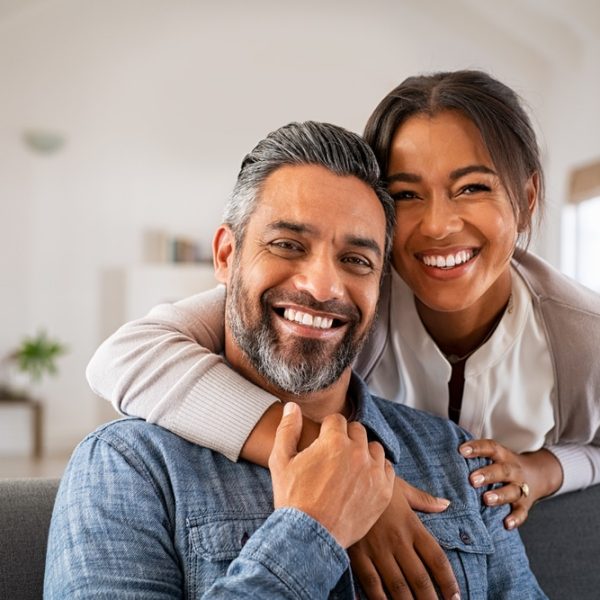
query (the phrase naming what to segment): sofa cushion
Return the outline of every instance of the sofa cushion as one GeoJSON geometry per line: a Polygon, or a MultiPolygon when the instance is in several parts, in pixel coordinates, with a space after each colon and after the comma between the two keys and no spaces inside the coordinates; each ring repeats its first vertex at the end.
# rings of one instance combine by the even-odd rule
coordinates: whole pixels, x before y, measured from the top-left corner
{"type": "Polygon", "coordinates": [[[16,600],[42,599],[45,558],[48,533],[52,510],[59,483],[59,479],[0,479],[0,598],[16,600]]]}

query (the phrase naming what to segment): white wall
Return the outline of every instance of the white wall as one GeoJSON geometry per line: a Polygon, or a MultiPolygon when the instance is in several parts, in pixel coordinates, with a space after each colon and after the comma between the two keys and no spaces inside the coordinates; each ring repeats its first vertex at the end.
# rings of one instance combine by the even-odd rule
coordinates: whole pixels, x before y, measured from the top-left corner
{"type": "MultiPolygon", "coordinates": [[[[134,265],[141,261],[141,235],[143,228],[159,228],[203,238],[208,245],[243,155],[269,131],[291,120],[326,119],[359,132],[379,99],[407,75],[423,71],[471,67],[486,69],[516,88],[530,103],[546,136],[553,200],[561,202],[565,166],[598,152],[598,105],[600,78],[588,81],[596,70],[597,42],[571,35],[580,54],[563,65],[543,52],[544,44],[513,33],[508,23],[492,19],[470,1],[416,0],[332,3],[311,0],[291,6],[266,0],[213,3],[190,0],[25,0],[0,4],[0,255],[3,291],[0,355],[9,350],[21,336],[43,326],[70,346],[70,354],[61,361],[61,376],[42,387],[47,410],[47,447],[50,453],[67,449],[97,424],[103,413],[84,381],[85,364],[102,336],[101,278],[103,270],[134,265]],[[57,155],[39,156],[22,144],[22,131],[33,126],[64,132],[68,142],[57,155]],[[565,108],[577,98],[577,113],[565,119],[565,108]]],[[[540,246],[553,261],[558,256],[542,237],[540,246]]],[[[536,1],[529,0],[531,14],[536,17],[536,1]]]]}

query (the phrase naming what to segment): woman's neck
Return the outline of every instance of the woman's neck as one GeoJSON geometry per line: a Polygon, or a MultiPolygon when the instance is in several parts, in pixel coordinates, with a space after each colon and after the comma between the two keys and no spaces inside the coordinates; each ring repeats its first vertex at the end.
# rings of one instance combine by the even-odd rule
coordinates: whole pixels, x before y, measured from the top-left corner
{"type": "Polygon", "coordinates": [[[447,355],[464,356],[474,351],[489,338],[498,324],[510,300],[511,294],[511,282],[510,275],[490,288],[477,303],[462,310],[453,312],[441,312],[433,310],[415,298],[417,311],[426,329],[443,354],[447,355]]]}

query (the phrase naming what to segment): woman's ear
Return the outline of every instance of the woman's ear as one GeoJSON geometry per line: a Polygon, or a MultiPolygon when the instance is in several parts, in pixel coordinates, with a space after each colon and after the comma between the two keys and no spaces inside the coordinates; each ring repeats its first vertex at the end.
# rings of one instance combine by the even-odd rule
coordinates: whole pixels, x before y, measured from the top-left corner
{"type": "Polygon", "coordinates": [[[535,171],[527,181],[525,185],[525,190],[529,211],[528,219],[525,219],[523,213],[521,216],[519,226],[519,231],[522,232],[531,227],[533,215],[537,207],[539,192],[539,174],[535,171]]]}
{"type": "Polygon", "coordinates": [[[217,230],[213,239],[213,261],[216,279],[220,282],[226,284],[228,283],[230,273],[232,268],[235,249],[235,237],[228,225],[221,225],[217,230]]]}

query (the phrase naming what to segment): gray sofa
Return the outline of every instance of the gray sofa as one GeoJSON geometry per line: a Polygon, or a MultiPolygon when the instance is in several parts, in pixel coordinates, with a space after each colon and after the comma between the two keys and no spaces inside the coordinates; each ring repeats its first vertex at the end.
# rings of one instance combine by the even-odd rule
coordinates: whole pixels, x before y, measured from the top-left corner
{"type": "MultiPolygon", "coordinates": [[[[569,494],[541,502],[533,510],[528,521],[520,530],[528,551],[532,568],[545,591],[552,600],[598,600],[600,596],[600,484],[585,491],[569,494]]],[[[21,479],[17,480],[0,480],[0,600],[22,600],[42,598],[43,576],[48,527],[55,495],[59,484],[57,479],[21,479]]]]}

